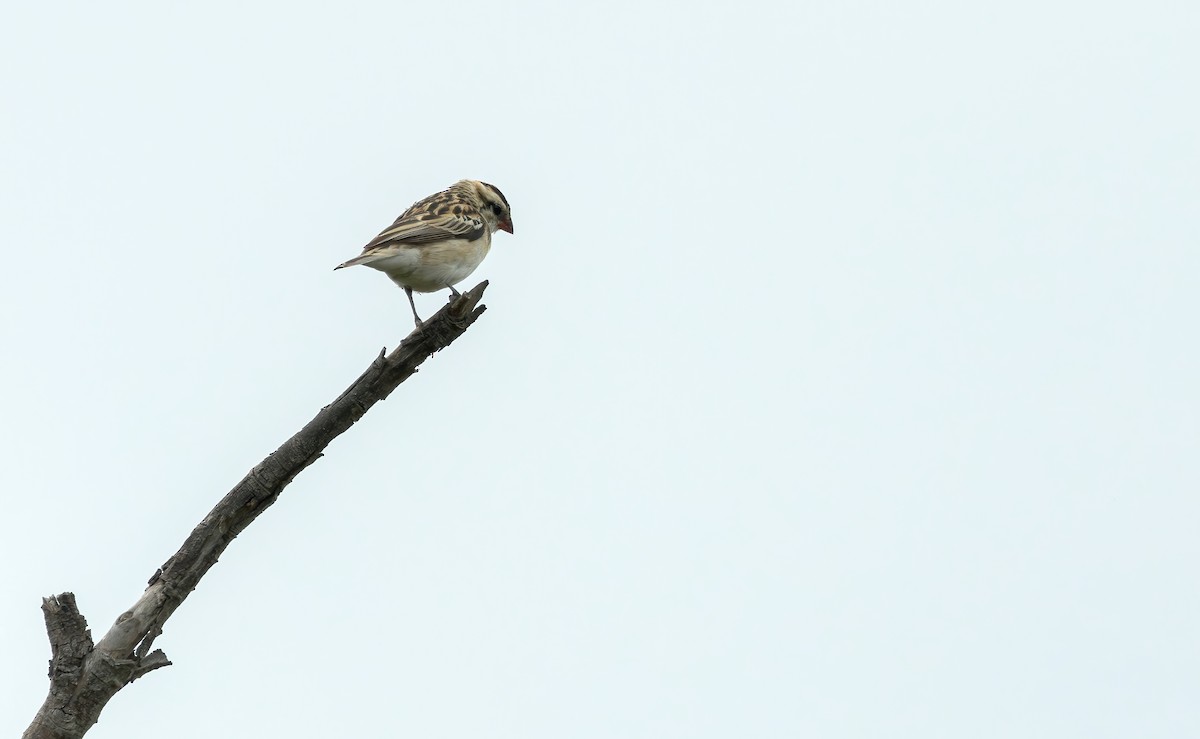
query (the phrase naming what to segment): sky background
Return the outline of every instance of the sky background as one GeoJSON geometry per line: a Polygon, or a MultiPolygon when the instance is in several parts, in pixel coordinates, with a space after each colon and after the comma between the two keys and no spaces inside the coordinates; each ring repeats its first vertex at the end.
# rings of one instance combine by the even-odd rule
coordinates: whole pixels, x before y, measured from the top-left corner
{"type": "MultiPolygon", "coordinates": [[[[0,371],[7,423],[0,425],[0,627],[11,648],[0,678],[0,736],[19,736],[47,693],[42,596],[72,590],[97,639],[139,596],[147,579],[240,478],[412,329],[404,293],[369,268],[332,272],[412,202],[467,176],[498,184],[512,202],[516,235],[497,234],[490,257],[461,288],[489,278],[486,316],[330,447],[225,553],[155,642],[175,662],[117,693],[88,737],[761,737],[1179,737],[1200,735],[1200,600],[1196,585],[1200,475],[1200,209],[1200,6],[1193,2],[686,2],[232,3],[147,3],[10,3],[0,24],[0,233],[8,261],[0,276],[0,371]]],[[[443,294],[417,297],[425,317],[445,302],[443,294]]]]}

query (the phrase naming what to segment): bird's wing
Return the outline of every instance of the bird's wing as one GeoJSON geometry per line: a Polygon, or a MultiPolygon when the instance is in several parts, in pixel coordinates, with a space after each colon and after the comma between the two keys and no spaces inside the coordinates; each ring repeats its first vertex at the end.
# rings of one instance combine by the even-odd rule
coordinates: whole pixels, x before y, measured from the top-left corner
{"type": "Polygon", "coordinates": [[[364,253],[381,247],[393,245],[419,245],[453,238],[475,240],[483,235],[485,226],[482,217],[469,204],[447,192],[441,192],[417,202],[397,218],[393,224],[383,231],[364,247],[364,253]]]}
{"type": "Polygon", "coordinates": [[[482,236],[484,231],[484,221],[477,215],[450,212],[442,214],[424,213],[413,216],[404,215],[399,218],[388,228],[383,231],[364,247],[364,252],[392,245],[420,245],[450,239],[474,240],[482,236]]]}
{"type": "Polygon", "coordinates": [[[443,191],[417,202],[397,218],[395,222],[367,244],[359,256],[340,265],[337,269],[371,262],[391,255],[394,248],[401,246],[419,247],[431,243],[452,239],[475,240],[485,235],[486,227],[482,217],[473,207],[448,192],[443,191]]]}

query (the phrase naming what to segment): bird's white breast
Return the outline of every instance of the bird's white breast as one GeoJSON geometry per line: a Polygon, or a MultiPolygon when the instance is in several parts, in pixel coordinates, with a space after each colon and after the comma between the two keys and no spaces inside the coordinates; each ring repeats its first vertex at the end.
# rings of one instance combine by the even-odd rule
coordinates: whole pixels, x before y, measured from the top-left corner
{"type": "Polygon", "coordinates": [[[468,277],[481,263],[490,250],[491,235],[485,232],[484,237],[471,241],[455,239],[415,246],[397,246],[394,253],[372,260],[366,265],[385,273],[397,284],[419,292],[434,292],[454,285],[468,277]]]}

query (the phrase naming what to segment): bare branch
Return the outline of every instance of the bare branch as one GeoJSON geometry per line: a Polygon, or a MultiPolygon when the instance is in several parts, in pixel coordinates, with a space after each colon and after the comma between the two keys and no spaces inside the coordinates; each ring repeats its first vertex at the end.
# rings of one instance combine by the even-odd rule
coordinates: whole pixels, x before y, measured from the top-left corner
{"type": "Polygon", "coordinates": [[[487,308],[478,304],[487,286],[485,281],[456,298],[412,333],[390,354],[381,353],[356,381],[306,425],[250,471],[202,520],[177,552],[151,576],[146,591],[131,608],[119,616],[108,632],[94,645],[71,592],[45,599],[42,606],[52,647],[49,694],[23,739],[78,739],[96,722],[103,707],[118,690],[147,672],[172,664],[161,650],[149,651],[164,625],[233,539],[278,498],[283,489],[304,469],[318,459],[328,444],[414,373],[427,358],[459,337],[487,308]]]}

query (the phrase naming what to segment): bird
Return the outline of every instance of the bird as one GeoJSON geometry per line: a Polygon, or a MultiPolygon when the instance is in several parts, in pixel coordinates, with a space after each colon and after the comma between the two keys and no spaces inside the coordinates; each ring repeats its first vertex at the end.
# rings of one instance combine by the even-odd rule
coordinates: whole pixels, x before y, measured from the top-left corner
{"type": "Polygon", "coordinates": [[[448,288],[454,297],[461,295],[453,286],[467,278],[479,265],[490,251],[492,235],[498,230],[514,233],[510,206],[502,192],[496,186],[477,180],[463,179],[441,191],[416,202],[366,245],[360,255],[337,266],[335,270],[362,264],[382,272],[406,292],[416,326],[423,325],[413,301],[413,292],[429,293],[448,288]]]}

